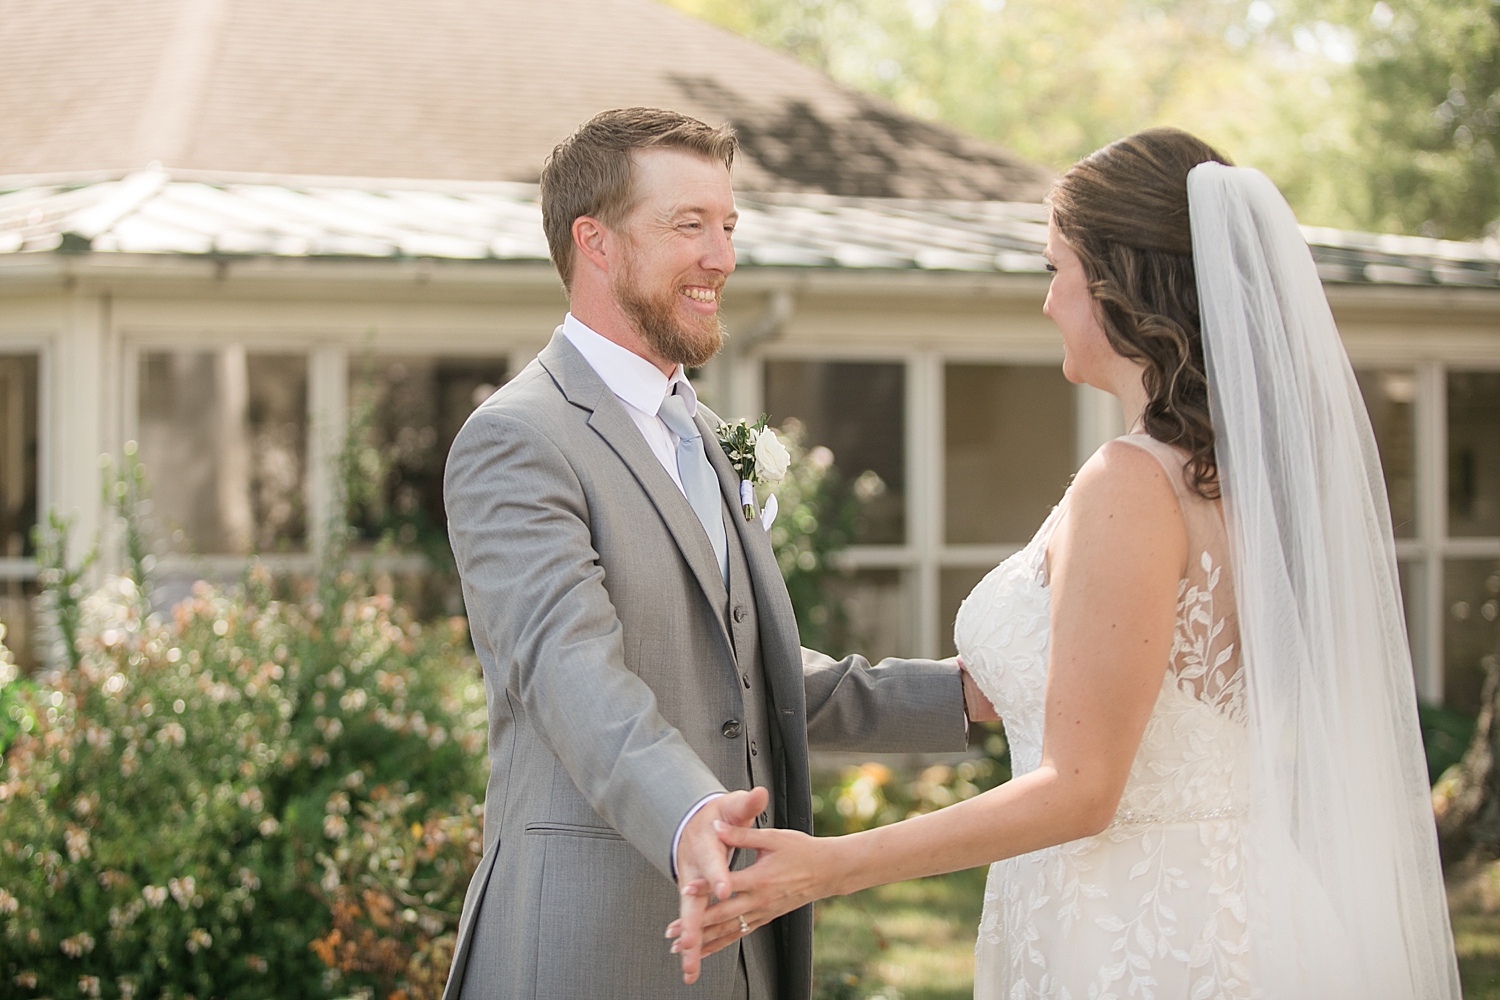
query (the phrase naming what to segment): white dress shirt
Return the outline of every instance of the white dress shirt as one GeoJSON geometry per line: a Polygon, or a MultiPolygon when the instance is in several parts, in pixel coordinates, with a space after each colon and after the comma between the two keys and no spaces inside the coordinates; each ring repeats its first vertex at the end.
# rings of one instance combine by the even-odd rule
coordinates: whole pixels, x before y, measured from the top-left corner
{"type": "Polygon", "coordinates": [[[568,312],[563,323],[563,333],[619,400],[642,433],[648,445],[681,492],[683,487],[677,464],[676,452],[679,438],[657,414],[663,401],[670,389],[683,398],[690,417],[696,415],[697,400],[695,391],[679,364],[670,378],[664,375],[656,365],[599,334],[568,312]]]}
{"type": "MultiPolygon", "coordinates": [[[[679,490],[686,496],[677,464],[676,451],[680,439],[657,414],[669,389],[684,399],[689,416],[696,416],[697,395],[679,364],[670,378],[652,363],[592,330],[569,312],[563,322],[563,333],[618,399],[641,432],[647,444],[679,490]]],[[[672,872],[676,875],[678,846],[686,825],[707,803],[724,793],[712,793],[695,804],[682,819],[673,838],[670,857],[672,872]]]]}

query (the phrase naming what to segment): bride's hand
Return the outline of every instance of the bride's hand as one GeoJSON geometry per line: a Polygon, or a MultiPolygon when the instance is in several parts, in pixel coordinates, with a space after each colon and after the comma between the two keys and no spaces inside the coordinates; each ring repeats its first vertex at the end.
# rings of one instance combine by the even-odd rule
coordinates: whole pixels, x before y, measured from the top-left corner
{"type": "MultiPolygon", "coordinates": [[[[747,828],[716,823],[715,828],[724,844],[757,852],[756,863],[730,875],[731,898],[716,902],[703,913],[701,954],[706,957],[784,914],[837,891],[834,875],[838,853],[836,838],[815,838],[796,831],[747,828]]],[[[681,933],[678,920],[667,928],[667,937],[675,938],[681,933]]]]}

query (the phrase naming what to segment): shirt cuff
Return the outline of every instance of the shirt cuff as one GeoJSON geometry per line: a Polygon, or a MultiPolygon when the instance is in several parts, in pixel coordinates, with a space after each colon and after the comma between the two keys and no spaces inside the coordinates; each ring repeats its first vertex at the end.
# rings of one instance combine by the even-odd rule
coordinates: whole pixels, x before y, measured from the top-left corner
{"type": "Polygon", "coordinates": [[[681,821],[672,840],[671,849],[669,858],[672,877],[675,881],[677,877],[677,859],[679,843],[686,827],[696,814],[711,801],[727,793],[721,792],[714,792],[705,796],[690,808],[681,821]]]}

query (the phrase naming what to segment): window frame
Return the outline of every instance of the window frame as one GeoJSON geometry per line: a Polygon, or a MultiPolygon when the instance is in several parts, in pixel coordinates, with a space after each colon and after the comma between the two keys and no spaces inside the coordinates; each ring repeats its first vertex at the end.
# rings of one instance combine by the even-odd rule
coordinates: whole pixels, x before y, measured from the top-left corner
{"type": "MultiPolygon", "coordinates": [[[[27,355],[37,357],[37,432],[38,448],[36,478],[38,524],[43,523],[52,505],[52,400],[53,338],[45,334],[24,335],[8,336],[0,343],[0,355],[9,356],[27,355]]],[[[0,556],[0,580],[35,580],[40,572],[35,558],[0,556]]]]}
{"type": "MultiPolygon", "coordinates": [[[[942,654],[944,632],[952,625],[941,621],[941,583],[944,570],[991,568],[1024,546],[1024,542],[996,544],[948,543],[945,536],[945,371],[947,364],[987,364],[1013,366],[1062,365],[1062,345],[1044,348],[1006,344],[989,351],[938,347],[893,351],[890,347],[780,341],[752,350],[748,355],[729,357],[729,413],[761,414],[766,361],[775,360],[902,363],[906,370],[905,414],[907,466],[906,543],[901,545],[852,545],[839,555],[840,569],[895,569],[902,572],[911,624],[911,648],[876,652],[936,658],[942,654]]],[[[1117,402],[1090,386],[1073,386],[1076,416],[1075,470],[1104,442],[1125,432],[1117,402]]]]}

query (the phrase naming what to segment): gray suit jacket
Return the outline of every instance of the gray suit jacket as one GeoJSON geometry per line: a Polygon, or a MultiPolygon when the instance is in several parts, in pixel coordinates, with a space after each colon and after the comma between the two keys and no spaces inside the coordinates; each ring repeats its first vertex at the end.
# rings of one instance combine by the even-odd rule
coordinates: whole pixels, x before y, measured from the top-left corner
{"type": "MultiPolygon", "coordinates": [[[[449,529],[488,698],[490,773],[485,807],[484,856],[467,892],[446,999],[467,998],[730,997],[747,991],[736,947],[708,958],[698,986],[686,988],[662,933],[678,908],[668,860],[673,836],[688,809],[710,792],[750,787],[745,740],[727,738],[726,721],[745,718],[722,578],[710,544],[695,515],[617,399],[559,330],[538,358],[473,413],[453,443],[444,478],[449,529]]],[[[859,751],[928,751],[962,749],[966,731],[958,673],[951,662],[888,660],[873,668],[859,656],[839,661],[801,649],[792,608],[768,539],[758,523],[732,518],[751,578],[771,732],[773,817],[779,825],[811,832],[807,745],[859,751]]],[[[803,1000],[811,993],[811,907],[772,923],[775,996],[803,1000]]],[[[697,418],[731,510],[738,510],[737,481],[713,434],[717,419],[702,406],[697,418]]]]}

